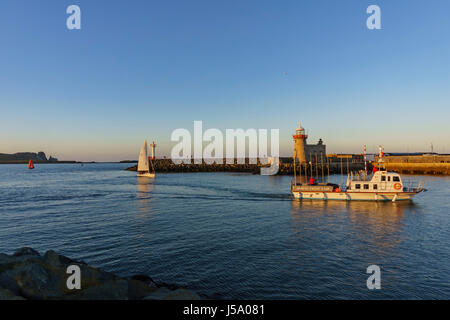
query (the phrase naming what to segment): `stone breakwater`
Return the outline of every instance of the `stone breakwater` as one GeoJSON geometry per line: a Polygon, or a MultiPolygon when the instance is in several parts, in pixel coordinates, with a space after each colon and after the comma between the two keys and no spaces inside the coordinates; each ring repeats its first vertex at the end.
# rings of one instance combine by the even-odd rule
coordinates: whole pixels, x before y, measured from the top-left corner
{"type": "MultiPolygon", "coordinates": [[[[204,163],[200,164],[184,164],[186,163],[176,164],[168,159],[158,159],[153,161],[154,168],[156,172],[167,173],[192,172],[246,172],[255,174],[259,174],[260,170],[260,166],[257,164],[224,164],[208,164],[204,163]]],[[[137,171],[137,165],[132,166],[125,170],[132,171],[137,171]]]]}
{"type": "MultiPolygon", "coordinates": [[[[165,173],[196,172],[243,172],[255,174],[260,174],[261,163],[254,164],[250,164],[247,158],[243,164],[237,164],[236,159],[233,164],[226,164],[224,159],[224,164],[205,164],[207,163],[197,164],[192,163],[190,164],[175,164],[169,159],[157,159],[152,162],[156,172],[165,173]]],[[[313,176],[322,176],[322,166],[324,175],[333,174],[337,174],[341,173],[341,168],[339,164],[334,163],[321,165],[312,163],[312,168],[310,164],[307,167],[309,177],[311,174],[311,169],[313,176]]],[[[278,175],[293,175],[293,163],[291,158],[280,158],[280,165],[278,175]]],[[[348,165],[350,170],[360,170],[364,169],[364,163],[353,163],[348,165]]],[[[137,164],[126,169],[129,171],[137,171],[137,164]]],[[[346,173],[346,165],[343,169],[344,173],[346,173]]],[[[304,176],[305,165],[303,165],[303,174],[304,176]]]]}
{"type": "Polygon", "coordinates": [[[390,171],[397,172],[401,174],[414,174],[437,175],[450,175],[450,163],[398,163],[390,162],[385,165],[387,170],[390,171]]]}
{"type": "MultiPolygon", "coordinates": [[[[385,156],[383,160],[388,171],[392,171],[400,173],[413,174],[438,175],[450,175],[450,155],[428,154],[424,154],[420,155],[402,155],[385,156]]],[[[374,161],[378,161],[378,157],[376,157],[374,161]]]]}
{"type": "Polygon", "coordinates": [[[195,292],[172,285],[156,282],[146,275],[140,275],[124,278],[88,265],[81,261],[76,261],[58,254],[51,250],[42,255],[30,248],[23,248],[16,251],[13,255],[9,255],[0,253],[0,300],[181,300],[195,300],[202,299],[195,292]],[[77,265],[81,272],[81,289],[67,289],[67,279],[72,275],[67,273],[67,268],[71,265],[77,265]]]}

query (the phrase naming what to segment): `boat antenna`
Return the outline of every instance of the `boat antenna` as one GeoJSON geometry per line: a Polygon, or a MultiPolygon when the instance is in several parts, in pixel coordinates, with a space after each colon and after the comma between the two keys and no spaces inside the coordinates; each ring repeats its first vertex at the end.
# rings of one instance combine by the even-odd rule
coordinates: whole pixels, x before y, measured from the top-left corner
{"type": "Polygon", "coordinates": [[[380,169],[383,165],[384,160],[383,157],[384,156],[383,152],[383,148],[380,144],[379,146],[379,154],[378,163],[380,167],[380,169]]]}
{"type": "Polygon", "coordinates": [[[367,176],[367,156],[366,149],[366,145],[364,145],[364,159],[365,173],[367,176]]]}

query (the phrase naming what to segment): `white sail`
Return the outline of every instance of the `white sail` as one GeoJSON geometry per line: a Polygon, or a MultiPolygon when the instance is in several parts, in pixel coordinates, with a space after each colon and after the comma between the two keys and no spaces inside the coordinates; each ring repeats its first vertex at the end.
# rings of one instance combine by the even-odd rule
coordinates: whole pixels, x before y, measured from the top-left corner
{"type": "Polygon", "coordinates": [[[147,144],[147,140],[145,140],[144,144],[141,149],[140,152],[139,156],[138,167],[137,171],[140,172],[149,172],[149,164],[148,157],[147,144]]]}

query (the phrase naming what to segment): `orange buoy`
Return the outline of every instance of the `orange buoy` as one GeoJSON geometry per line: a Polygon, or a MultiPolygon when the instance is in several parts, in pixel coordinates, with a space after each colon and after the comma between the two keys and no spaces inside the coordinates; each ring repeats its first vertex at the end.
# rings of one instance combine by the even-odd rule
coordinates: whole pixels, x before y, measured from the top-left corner
{"type": "Polygon", "coordinates": [[[34,165],[32,161],[33,160],[29,160],[28,167],[28,169],[34,169],[34,165]]]}
{"type": "Polygon", "coordinates": [[[394,189],[399,190],[401,189],[401,184],[399,183],[395,183],[394,185],[394,189]]]}

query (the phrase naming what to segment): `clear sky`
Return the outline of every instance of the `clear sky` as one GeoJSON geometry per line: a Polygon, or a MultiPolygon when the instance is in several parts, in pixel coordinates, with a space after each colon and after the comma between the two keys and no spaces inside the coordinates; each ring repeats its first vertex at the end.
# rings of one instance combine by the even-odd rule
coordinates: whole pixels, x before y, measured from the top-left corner
{"type": "Polygon", "coordinates": [[[292,133],[300,120],[309,133],[311,143],[323,138],[329,152],[362,152],[362,144],[367,144],[369,152],[376,152],[378,144],[383,144],[386,151],[428,151],[432,142],[435,151],[450,153],[450,1],[446,0],[370,0],[279,0],[131,0],[127,1],[95,0],[44,0],[40,1],[0,0],[0,153],[42,150],[63,160],[111,160],[136,159],[144,138],[157,141],[159,154],[169,155],[171,150],[170,133],[177,128],[186,128],[193,132],[193,120],[203,120],[203,128],[280,128],[281,155],[292,154],[292,133]],[[79,5],[82,12],[82,30],[66,29],[66,8],[73,3],[79,5]],[[382,30],[368,30],[366,9],[371,3],[380,6],[382,30]]]}

